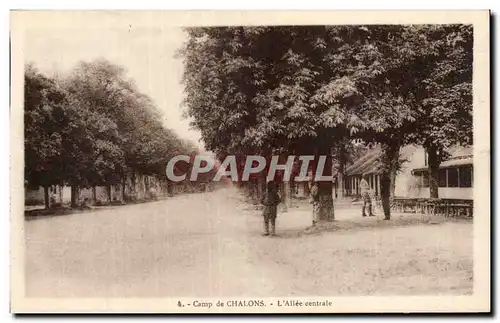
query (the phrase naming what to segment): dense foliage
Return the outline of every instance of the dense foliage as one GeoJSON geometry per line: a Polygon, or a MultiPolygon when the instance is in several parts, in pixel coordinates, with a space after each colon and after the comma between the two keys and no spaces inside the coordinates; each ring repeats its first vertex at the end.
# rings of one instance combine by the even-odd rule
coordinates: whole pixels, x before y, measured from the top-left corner
{"type": "MultiPolygon", "coordinates": [[[[436,147],[441,161],[445,155],[444,150],[455,144],[470,145],[472,136],[472,108],[471,95],[472,73],[472,27],[463,25],[376,25],[368,26],[211,27],[186,29],[188,40],[181,54],[184,58],[187,114],[193,118],[193,125],[200,130],[207,149],[214,151],[219,155],[261,153],[329,155],[333,152],[346,152],[338,145],[345,145],[346,138],[360,138],[366,142],[380,144],[384,151],[381,187],[386,219],[390,219],[389,200],[391,183],[399,166],[399,150],[402,145],[411,143],[422,144],[432,153],[432,148],[436,147]]],[[[332,182],[320,183],[320,218],[324,220],[333,218],[331,195],[332,182]]],[[[326,168],[331,168],[331,159],[326,168]]]]}
{"type": "MultiPolygon", "coordinates": [[[[54,185],[69,185],[73,188],[114,185],[119,183],[132,174],[155,175],[161,178],[165,177],[165,165],[171,157],[178,154],[192,155],[197,153],[195,146],[191,143],[181,139],[171,130],[164,127],[162,123],[163,117],[157,109],[151,99],[139,91],[132,81],[127,80],[124,69],[105,60],[98,60],[90,63],[82,62],[66,77],[58,79],[49,78],[41,73],[32,65],[27,65],[25,73],[25,177],[28,185],[33,187],[44,186],[46,194],[45,199],[48,208],[47,187],[54,185]]],[[[72,203],[76,204],[74,188],[72,194],[72,203]]]]}

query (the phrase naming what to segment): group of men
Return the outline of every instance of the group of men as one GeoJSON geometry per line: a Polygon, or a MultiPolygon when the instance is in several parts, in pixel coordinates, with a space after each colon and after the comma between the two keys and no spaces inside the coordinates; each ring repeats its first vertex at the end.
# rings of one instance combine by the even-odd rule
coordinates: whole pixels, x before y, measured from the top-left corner
{"type": "MultiPolygon", "coordinates": [[[[278,205],[281,201],[281,198],[278,192],[276,182],[270,180],[267,184],[266,189],[261,199],[261,202],[264,206],[263,212],[264,224],[264,236],[275,236],[277,212],[278,205]]],[[[364,173],[359,185],[361,196],[363,200],[362,215],[363,217],[370,216],[375,216],[373,212],[373,207],[371,197],[371,189],[364,173]]],[[[310,182],[310,189],[311,203],[313,204],[314,212],[317,212],[317,208],[319,207],[319,195],[317,182],[310,182]]]]}

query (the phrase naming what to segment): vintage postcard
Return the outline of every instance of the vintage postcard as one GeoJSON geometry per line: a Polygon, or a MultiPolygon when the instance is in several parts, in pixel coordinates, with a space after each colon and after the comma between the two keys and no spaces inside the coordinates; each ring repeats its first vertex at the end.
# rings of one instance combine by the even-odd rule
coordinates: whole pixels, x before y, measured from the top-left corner
{"type": "Polygon", "coordinates": [[[11,11],[11,148],[11,312],[18,313],[353,313],[490,312],[490,84],[489,11],[220,11],[11,11]]]}

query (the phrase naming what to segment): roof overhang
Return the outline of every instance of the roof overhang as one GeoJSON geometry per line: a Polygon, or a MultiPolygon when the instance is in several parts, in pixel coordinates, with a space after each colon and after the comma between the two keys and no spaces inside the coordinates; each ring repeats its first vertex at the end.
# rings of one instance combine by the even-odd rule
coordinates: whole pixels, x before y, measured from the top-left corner
{"type": "MultiPolygon", "coordinates": [[[[473,159],[472,157],[469,157],[465,158],[449,160],[448,160],[442,163],[439,167],[440,169],[453,168],[459,167],[462,166],[468,166],[468,165],[472,166],[473,164],[473,159]]],[[[412,170],[412,173],[427,171],[428,171],[428,167],[422,167],[420,168],[416,168],[412,170]]]]}

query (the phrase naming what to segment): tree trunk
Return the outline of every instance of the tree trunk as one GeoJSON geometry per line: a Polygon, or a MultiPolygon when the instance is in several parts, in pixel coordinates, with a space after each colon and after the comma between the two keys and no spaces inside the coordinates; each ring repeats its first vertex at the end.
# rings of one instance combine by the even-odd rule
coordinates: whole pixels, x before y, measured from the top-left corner
{"type": "Polygon", "coordinates": [[[303,181],[303,186],[304,196],[309,197],[310,193],[309,182],[305,181],[304,183],[303,181]]]}
{"type": "Polygon", "coordinates": [[[246,198],[250,198],[251,196],[251,186],[249,182],[248,181],[243,183],[243,190],[246,198]]]}
{"type": "MultiPolygon", "coordinates": [[[[318,187],[318,203],[317,214],[316,218],[314,222],[323,221],[330,221],[334,220],[334,213],[332,193],[333,184],[332,180],[326,180],[322,181],[317,181],[318,187]]],[[[318,150],[315,160],[315,166],[314,173],[316,176],[317,165],[318,167],[319,156],[326,156],[326,158],[323,170],[323,176],[332,176],[332,159],[330,145],[323,145],[318,150]]]]}
{"type": "Polygon", "coordinates": [[[337,177],[337,198],[339,199],[343,199],[344,195],[344,175],[340,172],[340,168],[337,177]]]}
{"type": "Polygon", "coordinates": [[[390,177],[390,196],[393,197],[395,196],[396,178],[396,172],[392,171],[391,170],[390,177]]]}
{"type": "Polygon", "coordinates": [[[92,196],[94,204],[98,203],[97,202],[97,198],[96,187],[94,184],[92,187],[92,196]]]}
{"type": "Polygon", "coordinates": [[[391,184],[390,172],[384,170],[381,174],[380,177],[380,185],[381,193],[382,205],[384,213],[384,219],[386,220],[390,220],[390,182],[391,184]]]}
{"type": "Polygon", "coordinates": [[[108,198],[108,202],[111,203],[112,201],[112,196],[111,187],[112,186],[108,185],[106,187],[108,198]]]}
{"type": "Polygon", "coordinates": [[[71,207],[73,208],[77,207],[77,187],[75,185],[71,185],[71,207]]]}
{"type": "Polygon", "coordinates": [[[339,154],[339,167],[337,177],[337,181],[338,185],[337,190],[337,195],[340,200],[344,197],[344,178],[345,166],[347,162],[347,153],[345,145],[345,143],[342,143],[340,147],[339,154]]]}
{"type": "Polygon", "coordinates": [[[59,190],[59,202],[62,207],[63,204],[63,186],[59,185],[58,184],[59,190]]]}
{"type": "Polygon", "coordinates": [[[292,180],[288,182],[289,184],[289,207],[292,207],[293,203],[293,199],[295,196],[295,184],[292,180]]]}
{"type": "Polygon", "coordinates": [[[399,165],[399,147],[396,153],[392,156],[391,164],[390,177],[390,196],[393,197],[395,196],[396,181],[397,173],[399,165]]]}
{"type": "Polygon", "coordinates": [[[242,190],[246,201],[251,200],[251,186],[249,181],[246,181],[241,184],[243,184],[242,189],[242,190]]]}
{"type": "Polygon", "coordinates": [[[264,195],[266,188],[266,181],[265,174],[260,174],[257,180],[258,182],[258,194],[259,200],[260,202],[260,198],[264,195]]]}
{"type": "Polygon", "coordinates": [[[166,188],[168,197],[169,196],[173,196],[174,194],[173,188],[173,184],[171,183],[167,180],[166,183],[166,188]]]}
{"type": "Polygon", "coordinates": [[[429,182],[430,198],[438,198],[439,196],[438,189],[439,185],[438,181],[439,177],[439,166],[441,162],[438,152],[437,148],[435,146],[431,146],[427,148],[428,158],[428,170],[429,182]]]}
{"type": "Polygon", "coordinates": [[[279,193],[281,197],[281,201],[283,213],[288,211],[288,199],[289,201],[288,193],[289,195],[288,183],[284,181],[283,182],[279,182],[279,193]]]}
{"type": "Polygon", "coordinates": [[[330,221],[334,220],[334,213],[332,193],[332,182],[328,182],[319,182],[318,185],[319,202],[318,209],[318,221],[330,221]]]}
{"type": "Polygon", "coordinates": [[[49,187],[47,186],[45,186],[43,187],[44,191],[44,199],[45,209],[50,209],[50,202],[49,191],[49,187]]]}
{"type": "Polygon", "coordinates": [[[126,180],[127,180],[126,176],[122,179],[121,196],[121,201],[124,202],[125,202],[125,198],[126,184],[126,180]]]}
{"type": "Polygon", "coordinates": [[[284,181],[283,184],[283,204],[285,208],[286,209],[290,208],[292,204],[291,197],[291,185],[290,181],[284,181]]]}
{"type": "Polygon", "coordinates": [[[137,190],[136,184],[137,184],[136,180],[136,176],[135,172],[132,172],[131,179],[131,187],[132,193],[136,194],[137,190]]]}
{"type": "Polygon", "coordinates": [[[383,145],[383,150],[384,154],[383,159],[383,164],[382,168],[380,181],[381,187],[381,192],[382,204],[384,212],[384,220],[390,220],[390,201],[391,193],[394,194],[393,189],[395,189],[395,175],[399,166],[399,161],[400,141],[396,139],[397,140],[393,140],[387,144],[383,145]]]}
{"type": "Polygon", "coordinates": [[[250,187],[251,199],[253,204],[256,205],[259,203],[259,199],[258,186],[258,182],[256,179],[252,179],[250,182],[250,187]]]}

